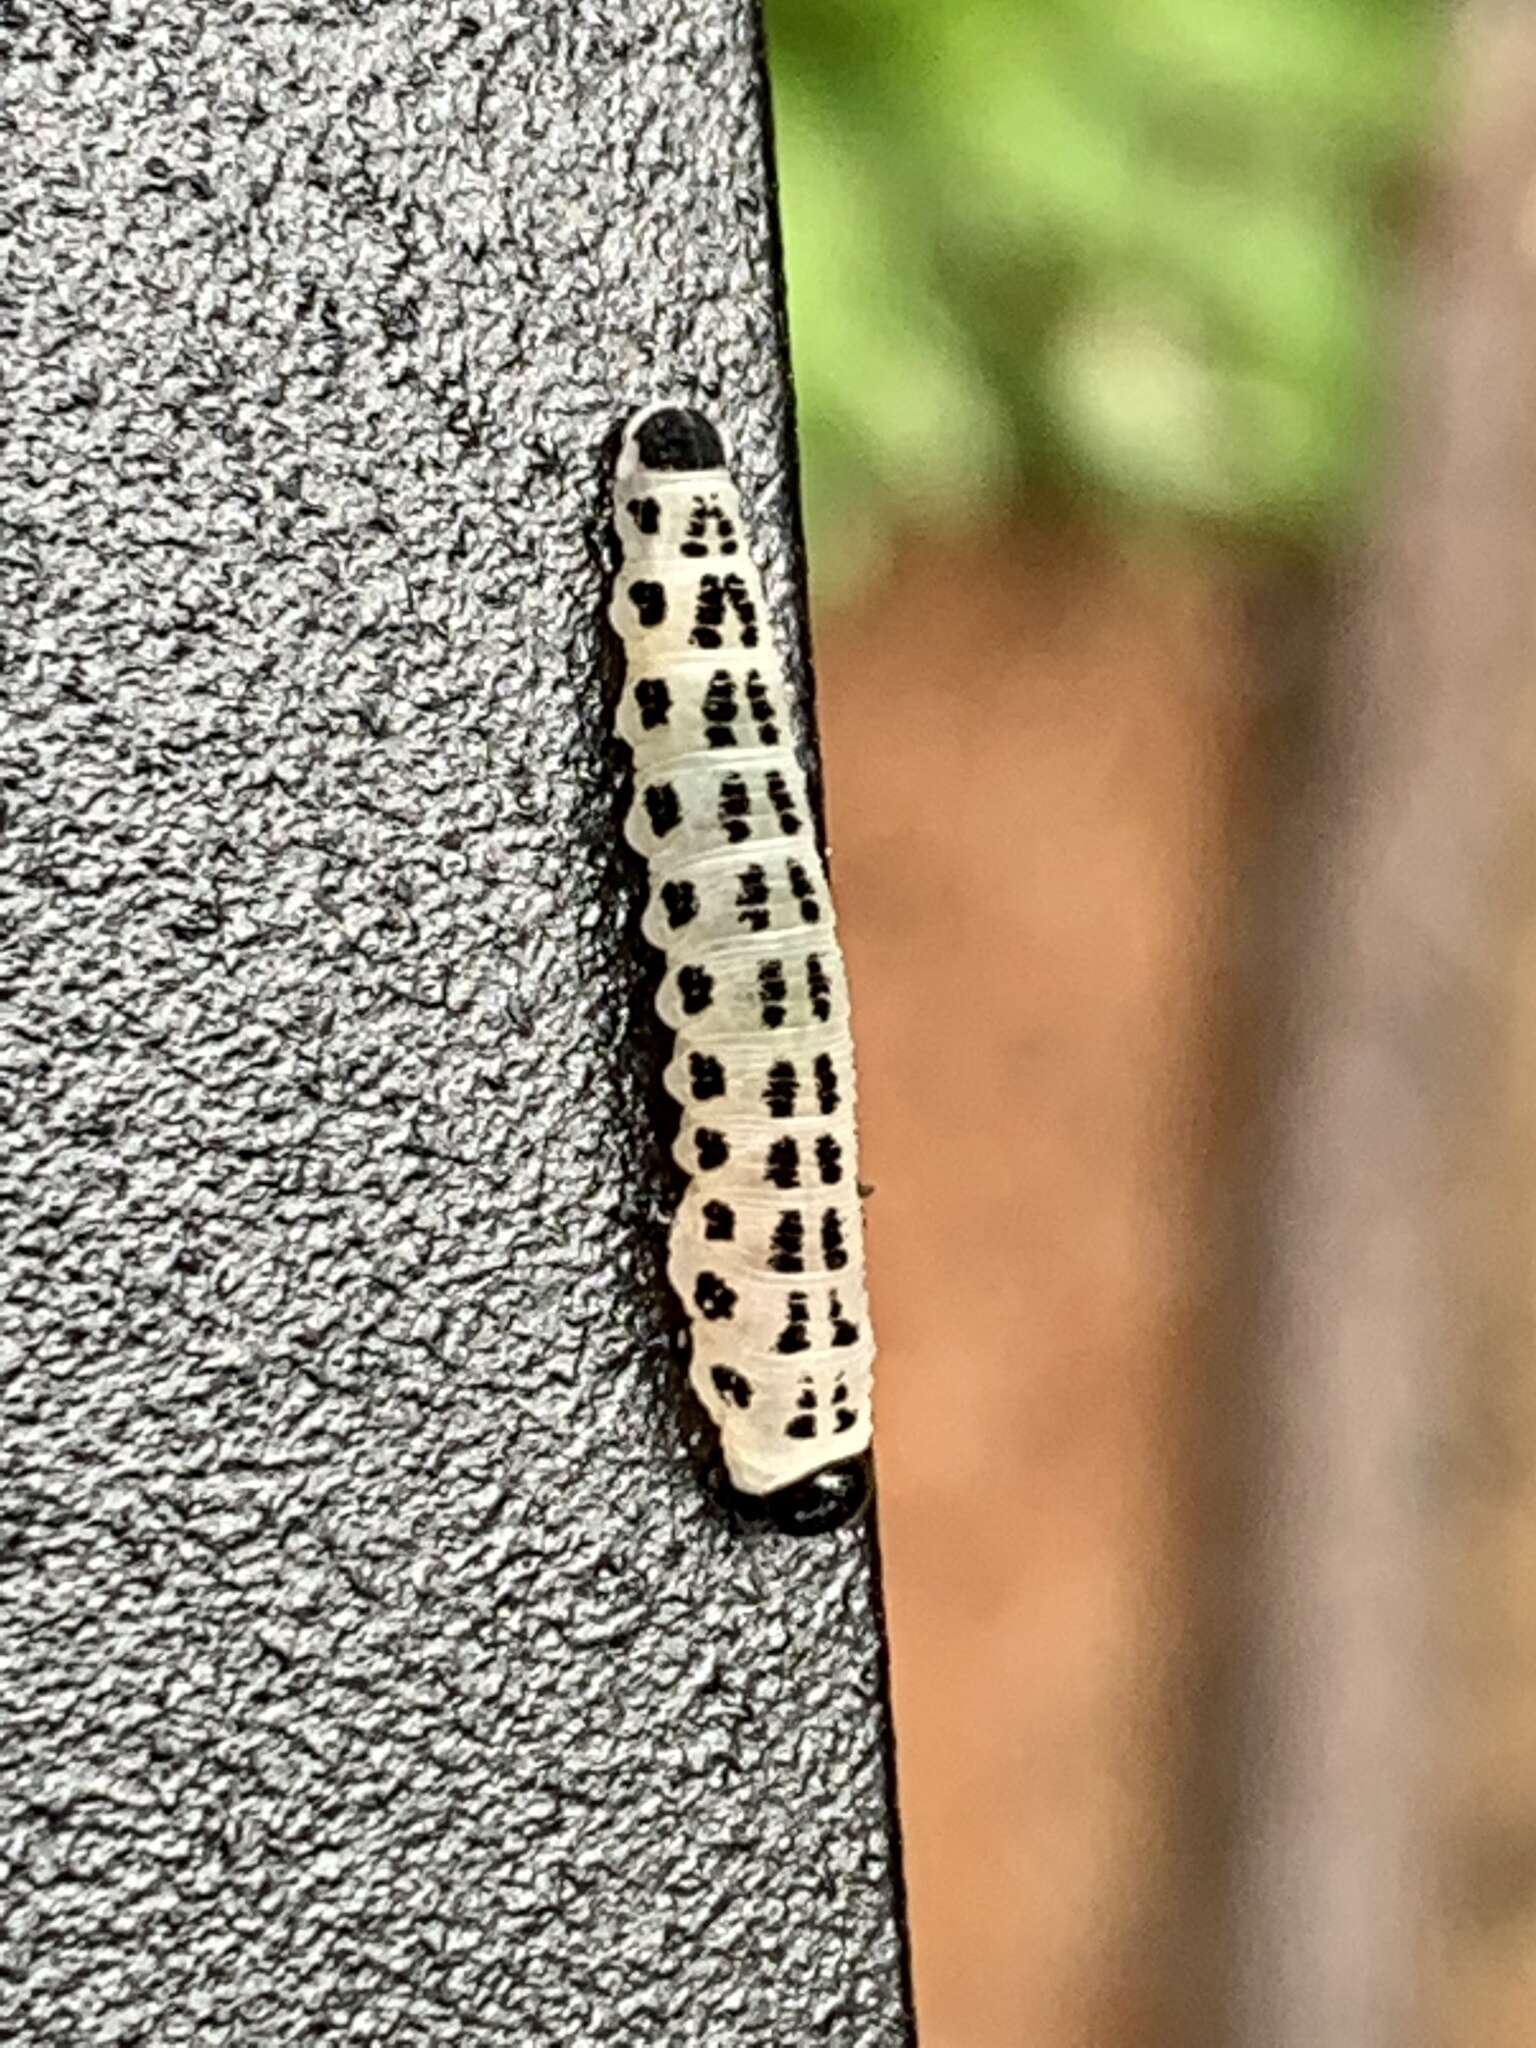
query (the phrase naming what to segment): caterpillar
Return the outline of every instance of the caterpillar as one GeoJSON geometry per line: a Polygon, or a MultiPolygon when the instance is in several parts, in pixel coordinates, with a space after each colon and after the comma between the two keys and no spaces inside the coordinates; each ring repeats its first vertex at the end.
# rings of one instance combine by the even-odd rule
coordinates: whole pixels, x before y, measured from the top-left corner
{"type": "Polygon", "coordinates": [[[689,1182],[671,1225],[667,1276],[691,1323],[690,1382],[718,1430],[727,1479],[737,1501],[790,1533],[811,1534],[855,1520],[869,1498],[873,1343],[866,1290],[847,985],[835,920],[762,589],[718,431],[700,411],[666,403],[641,410],[626,425],[615,470],[613,516],[620,554],[608,615],[626,654],[616,729],[633,756],[633,792],[624,835],[649,866],[649,893],[641,931],[666,959],[656,1006],[674,1041],[663,1083],[682,1111],[673,1154],[689,1182]]]}

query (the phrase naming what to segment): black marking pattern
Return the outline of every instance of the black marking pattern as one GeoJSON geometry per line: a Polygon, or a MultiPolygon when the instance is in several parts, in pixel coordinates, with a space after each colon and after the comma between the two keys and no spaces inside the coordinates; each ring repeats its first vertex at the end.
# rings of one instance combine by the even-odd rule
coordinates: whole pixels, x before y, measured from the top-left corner
{"type": "MultiPolygon", "coordinates": [[[[752,649],[759,643],[756,607],[741,575],[705,573],[698,580],[691,643],[700,649],[713,650],[724,646],[728,618],[735,624],[738,645],[752,649]]],[[[633,589],[631,593],[639,612],[640,602],[633,589]]],[[[641,614],[641,624],[654,623],[641,614]]]]}
{"type": "Polygon", "coordinates": [[[800,1209],[786,1209],[780,1215],[773,1230],[768,1263],[771,1270],[779,1274],[797,1274],[804,1271],[804,1218],[800,1209]]]}
{"type": "Polygon", "coordinates": [[[648,580],[638,580],[630,586],[629,595],[641,627],[649,629],[660,625],[667,616],[667,598],[664,586],[659,582],[648,580]]]}
{"type": "Polygon", "coordinates": [[[788,786],[787,778],[781,770],[770,770],[766,778],[768,794],[781,830],[787,835],[798,833],[802,828],[803,822],[794,807],[794,798],[788,786]]]}
{"type": "Polygon", "coordinates": [[[723,1167],[728,1163],[730,1156],[729,1142],[721,1132],[707,1127],[702,1127],[694,1131],[695,1151],[700,1171],[711,1172],[723,1167]]]}
{"type": "Polygon", "coordinates": [[[679,552],[685,559],[703,559],[714,553],[728,558],[738,553],[735,521],[723,510],[718,497],[696,495],[688,514],[685,537],[680,544],[679,552]]]}
{"type": "Polygon", "coordinates": [[[776,1351],[786,1355],[804,1351],[810,1348],[810,1308],[808,1294],[794,1290],[787,1298],[785,1323],[778,1336],[775,1346],[776,1351]]]}
{"type": "Polygon", "coordinates": [[[771,1117],[786,1118],[794,1116],[798,1097],[798,1082],[794,1062],[780,1059],[770,1066],[763,1098],[771,1117]]]}
{"type": "Polygon", "coordinates": [[[758,989],[762,1022],[766,1028],[775,1029],[783,1024],[787,1015],[785,1004],[788,992],[783,963],[778,958],[761,961],[757,969],[758,989]]]}
{"type": "Polygon", "coordinates": [[[643,796],[644,805],[652,830],[658,839],[664,837],[679,824],[681,816],[681,806],[675,789],[669,782],[647,786],[643,796]]]}
{"type": "Polygon", "coordinates": [[[715,983],[709,972],[701,966],[690,964],[679,969],[677,979],[681,1006],[686,1015],[695,1016],[707,1011],[712,1005],[715,983]]]}
{"type": "Polygon", "coordinates": [[[787,1191],[800,1186],[800,1159],[798,1142],[794,1138],[784,1137],[774,1141],[769,1145],[764,1177],[772,1186],[787,1191]]]}
{"type": "Polygon", "coordinates": [[[821,911],[813,882],[802,865],[793,862],[789,864],[788,873],[792,893],[798,905],[801,921],[812,924],[820,921],[821,911]]]}
{"type": "Polygon", "coordinates": [[[821,1227],[821,1241],[823,1262],[829,1271],[840,1271],[848,1266],[848,1257],[841,1218],[835,1209],[828,1209],[823,1212],[821,1227]]]}
{"type": "Polygon", "coordinates": [[[640,715],[641,724],[644,729],[653,729],[666,725],[671,704],[671,695],[665,680],[658,677],[642,677],[634,684],[634,694],[640,715]]]}
{"type": "Polygon", "coordinates": [[[780,745],[780,729],[768,692],[755,669],[745,678],[745,689],[749,710],[755,726],[757,743],[765,748],[780,745]]]}
{"type": "Polygon", "coordinates": [[[747,781],[740,774],[728,774],[720,781],[717,814],[723,832],[732,843],[739,843],[751,837],[751,798],[747,781]]]}
{"type": "Polygon", "coordinates": [[[765,869],[760,864],[753,864],[740,871],[736,901],[740,922],[746,929],[756,932],[768,929],[770,921],[768,883],[765,869]]]}
{"type": "Polygon", "coordinates": [[[813,1068],[818,1110],[824,1115],[830,1115],[839,1108],[840,1098],[836,1071],[832,1056],[827,1053],[818,1053],[815,1057],[813,1068]]]}
{"type": "Polygon", "coordinates": [[[694,884],[685,880],[669,880],[662,885],[660,893],[670,927],[675,930],[684,927],[696,917],[698,910],[698,898],[694,884]]]}
{"type": "Polygon", "coordinates": [[[690,1093],[694,1101],[706,1101],[723,1097],[726,1087],[726,1077],[723,1064],[718,1057],[693,1051],[689,1056],[690,1082],[690,1093]]]}
{"type": "Polygon", "coordinates": [[[705,725],[705,737],[709,746],[716,749],[737,744],[735,724],[738,713],[736,686],[727,673],[722,672],[712,680],[706,691],[702,708],[705,725]]]}
{"type": "Polygon", "coordinates": [[[666,1086],[682,1107],[674,1155],[692,1178],[674,1224],[669,1270],[693,1325],[693,1381],[716,1419],[731,1479],[748,1493],[770,1493],[857,1455],[868,1438],[871,1344],[865,1300],[846,999],[826,880],[814,839],[783,683],[718,434],[704,414],[678,405],[648,409],[628,428],[615,485],[615,518],[624,559],[609,613],[625,642],[629,673],[618,719],[640,765],[628,835],[656,864],[644,933],[668,955],[660,1002],[677,1038],[666,1086]]]}
{"type": "Polygon", "coordinates": [[[700,1274],[695,1287],[694,1300],[701,1315],[707,1320],[729,1320],[734,1315],[738,1300],[737,1292],[719,1275],[707,1271],[700,1274]]]}

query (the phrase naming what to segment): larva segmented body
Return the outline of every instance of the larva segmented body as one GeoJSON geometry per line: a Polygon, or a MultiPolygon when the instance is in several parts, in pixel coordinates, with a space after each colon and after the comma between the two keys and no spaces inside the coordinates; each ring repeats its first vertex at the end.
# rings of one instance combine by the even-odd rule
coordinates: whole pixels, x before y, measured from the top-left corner
{"type": "Polygon", "coordinates": [[[872,1342],[866,1298],[847,987],[833,913],[760,584],[718,435],[701,413],[672,405],[646,408],[627,425],[614,479],[614,516],[622,556],[609,613],[627,655],[617,728],[634,755],[634,795],[625,834],[651,870],[643,932],[667,959],[656,1006],[676,1037],[664,1083],[683,1111],[674,1156],[691,1180],[672,1225],[668,1273],[692,1323],[692,1384],[719,1430],[727,1472],[738,1493],[759,1501],[782,1527],[806,1534],[856,1516],[867,1498],[872,1342]]]}

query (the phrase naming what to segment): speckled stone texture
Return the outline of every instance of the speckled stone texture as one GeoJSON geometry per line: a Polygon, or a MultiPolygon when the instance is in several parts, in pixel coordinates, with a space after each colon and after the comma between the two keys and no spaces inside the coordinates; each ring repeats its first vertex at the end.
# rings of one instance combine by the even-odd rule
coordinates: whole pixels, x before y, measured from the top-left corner
{"type": "Polygon", "coordinates": [[[888,1817],[879,1627],[867,1532],[802,1543],[735,1527],[710,1494],[661,1274],[667,1182],[637,866],[618,847],[624,761],[608,730],[600,623],[604,441],[633,403],[679,389],[714,406],[735,442],[781,626],[799,646],[782,338],[754,21],[748,0],[407,0],[369,5],[28,0],[3,10],[4,744],[4,1338],[3,1891],[0,2039],[30,2044],[301,2043],[903,2044],[907,2036],[888,1817]]]}

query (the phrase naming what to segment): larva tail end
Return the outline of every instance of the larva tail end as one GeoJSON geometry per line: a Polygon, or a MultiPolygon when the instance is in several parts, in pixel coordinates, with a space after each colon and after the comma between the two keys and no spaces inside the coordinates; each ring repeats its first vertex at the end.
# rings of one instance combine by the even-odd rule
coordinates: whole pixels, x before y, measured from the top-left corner
{"type": "Polygon", "coordinates": [[[823,1534],[855,1523],[868,1506],[873,1490],[870,1460],[863,1456],[831,1464],[791,1484],[764,1495],[749,1495],[732,1488],[732,1498],[741,1511],[755,1519],[765,1519],[782,1533],[800,1536],[823,1534]]]}
{"type": "Polygon", "coordinates": [[[639,465],[652,472],[690,472],[717,469],[724,466],[724,448],[717,430],[705,415],[695,409],[667,404],[648,409],[636,415],[629,424],[626,436],[633,446],[639,465]]]}

